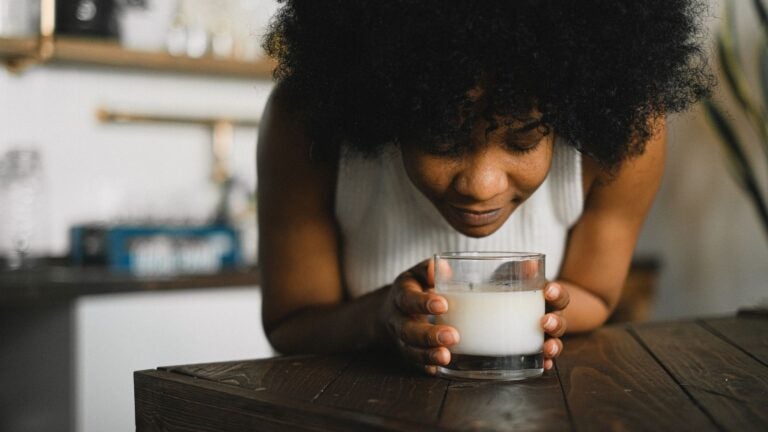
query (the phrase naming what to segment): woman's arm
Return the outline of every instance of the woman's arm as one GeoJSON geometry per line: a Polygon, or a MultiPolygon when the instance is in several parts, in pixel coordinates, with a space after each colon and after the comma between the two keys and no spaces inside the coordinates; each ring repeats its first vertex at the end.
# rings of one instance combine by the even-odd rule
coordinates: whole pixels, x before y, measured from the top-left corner
{"type": "Polygon", "coordinates": [[[570,293],[570,303],[563,313],[567,323],[567,332],[578,332],[591,330],[603,324],[618,303],[639,233],[660,184],[663,172],[666,148],[666,126],[664,120],[658,120],[654,135],[647,144],[644,154],[625,162],[614,178],[611,178],[592,161],[585,158],[584,164],[586,199],[582,216],[570,232],[565,256],[558,280],[570,293]]]}
{"type": "Polygon", "coordinates": [[[340,260],[340,235],[334,216],[334,200],[337,168],[336,161],[320,162],[310,160],[310,144],[298,123],[292,120],[283,93],[278,87],[267,103],[260,127],[258,154],[259,225],[261,286],[263,295],[262,318],[266,334],[275,349],[282,353],[324,353],[349,351],[378,346],[398,347],[404,355],[419,364],[447,364],[449,357],[446,347],[458,341],[457,331],[446,326],[434,326],[426,322],[426,314],[440,314],[448,308],[445,299],[423,289],[429,282],[425,263],[403,273],[392,285],[381,288],[365,296],[351,300],[345,299],[340,260]]]}
{"type": "Polygon", "coordinates": [[[376,311],[374,294],[356,302],[343,302],[343,290],[339,259],[339,233],[333,216],[334,196],[336,177],[336,161],[317,162],[310,159],[310,143],[303,133],[299,124],[291,118],[284,93],[278,88],[270,97],[265,109],[259,130],[258,161],[259,258],[263,296],[262,319],[267,337],[276,349],[283,353],[345,351],[370,345],[382,337],[371,317],[376,311]]]}

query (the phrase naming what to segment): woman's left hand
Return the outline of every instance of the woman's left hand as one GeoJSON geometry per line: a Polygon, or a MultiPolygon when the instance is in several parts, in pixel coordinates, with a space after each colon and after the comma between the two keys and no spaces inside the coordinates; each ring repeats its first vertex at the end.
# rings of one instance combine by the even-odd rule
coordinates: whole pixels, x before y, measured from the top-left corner
{"type": "Polygon", "coordinates": [[[565,319],[562,315],[562,310],[568,305],[570,298],[569,293],[563,285],[557,282],[550,282],[545,286],[544,293],[547,313],[542,318],[540,322],[547,336],[543,346],[544,364],[544,369],[549,371],[553,366],[553,359],[559,356],[563,350],[563,344],[560,338],[565,333],[567,325],[565,319]]]}

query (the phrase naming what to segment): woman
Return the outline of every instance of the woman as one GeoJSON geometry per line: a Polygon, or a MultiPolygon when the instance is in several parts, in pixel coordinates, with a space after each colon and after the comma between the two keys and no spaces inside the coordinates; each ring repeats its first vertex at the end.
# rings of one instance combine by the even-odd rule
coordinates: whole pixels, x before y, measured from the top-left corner
{"type": "Polygon", "coordinates": [[[287,1],[274,19],[264,47],[278,60],[277,85],[266,107],[260,129],[258,157],[260,244],[264,327],[273,346],[282,353],[349,351],[373,347],[394,347],[430,374],[450,362],[449,348],[462,336],[452,327],[431,324],[427,317],[447,312],[447,301],[435,292],[428,257],[444,250],[523,250],[547,253],[548,284],[543,292],[550,312],[543,316],[545,370],[562,351],[561,335],[595,329],[607,319],[619,298],[640,228],[660,183],[665,155],[665,115],[683,110],[707,92],[710,80],[696,35],[700,6],[693,0],[614,1],[586,0],[568,2],[552,0],[486,1],[287,1]]]}

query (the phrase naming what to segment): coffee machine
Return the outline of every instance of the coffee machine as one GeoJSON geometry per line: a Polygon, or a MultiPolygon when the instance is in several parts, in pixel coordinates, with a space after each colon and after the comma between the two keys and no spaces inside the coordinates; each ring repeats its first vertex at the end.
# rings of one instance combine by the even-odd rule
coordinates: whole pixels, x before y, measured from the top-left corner
{"type": "Polygon", "coordinates": [[[118,0],[56,0],[56,33],[75,36],[109,38],[117,38],[119,33],[117,16],[119,7],[118,0]]]}

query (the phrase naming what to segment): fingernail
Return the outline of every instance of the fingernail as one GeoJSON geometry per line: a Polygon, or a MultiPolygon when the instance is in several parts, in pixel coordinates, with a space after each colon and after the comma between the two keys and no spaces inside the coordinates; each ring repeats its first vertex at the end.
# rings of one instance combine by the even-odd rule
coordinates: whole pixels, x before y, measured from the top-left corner
{"type": "Polygon", "coordinates": [[[554,284],[550,284],[546,291],[546,295],[548,299],[553,300],[557,299],[559,297],[560,293],[560,288],[558,285],[554,284]]]}
{"type": "Polygon", "coordinates": [[[550,356],[554,356],[557,354],[558,350],[558,346],[556,345],[552,345],[552,346],[549,350],[549,352],[550,356]]]}
{"type": "Polygon", "coordinates": [[[446,364],[450,361],[446,352],[442,349],[435,349],[430,352],[430,359],[433,363],[440,364],[446,364]]]}
{"type": "Polygon", "coordinates": [[[447,306],[446,302],[442,299],[431,299],[427,304],[428,310],[432,313],[442,313],[447,310],[447,306]]]}
{"type": "Polygon", "coordinates": [[[438,342],[442,345],[446,345],[453,344],[459,341],[458,340],[458,339],[454,333],[455,332],[447,331],[440,331],[437,336],[438,342]]]}
{"type": "Polygon", "coordinates": [[[557,324],[555,319],[552,315],[548,315],[543,327],[547,330],[551,331],[555,329],[557,324]]]}

